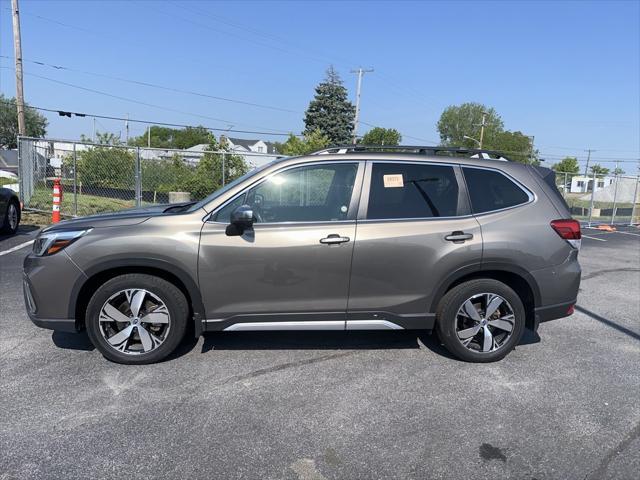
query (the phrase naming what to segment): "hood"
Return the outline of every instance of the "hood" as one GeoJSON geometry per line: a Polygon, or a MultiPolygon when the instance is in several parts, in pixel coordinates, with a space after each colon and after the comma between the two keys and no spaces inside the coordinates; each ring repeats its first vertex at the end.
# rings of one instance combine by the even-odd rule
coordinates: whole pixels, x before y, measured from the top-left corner
{"type": "Polygon", "coordinates": [[[98,214],[67,220],[61,222],[46,228],[42,231],[61,230],[67,230],[71,228],[84,228],[89,227],[98,228],[134,225],[142,223],[152,217],[168,214],[180,213],[196,202],[186,202],[184,203],[154,205],[145,207],[134,208],[120,211],[98,214]]]}

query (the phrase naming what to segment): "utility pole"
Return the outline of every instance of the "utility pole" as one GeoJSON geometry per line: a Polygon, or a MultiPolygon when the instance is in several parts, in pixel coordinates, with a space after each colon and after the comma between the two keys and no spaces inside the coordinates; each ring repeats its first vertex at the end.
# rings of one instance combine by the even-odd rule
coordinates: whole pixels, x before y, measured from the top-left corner
{"type": "Polygon", "coordinates": [[[151,125],[148,126],[147,136],[148,144],[148,148],[151,148],[151,125]]]}
{"type": "Polygon", "coordinates": [[[13,25],[14,47],[16,82],[16,102],[18,121],[18,134],[22,136],[26,135],[26,128],[24,108],[23,75],[21,39],[18,0],[12,0],[12,11],[13,25]]]}
{"type": "Polygon", "coordinates": [[[480,136],[479,145],[479,149],[482,149],[484,133],[484,130],[486,123],[485,123],[487,112],[482,112],[482,119],[480,136]]]}
{"type": "Polygon", "coordinates": [[[129,115],[127,112],[126,116],[125,125],[125,144],[128,144],[129,134],[129,123],[128,118],[129,120],[129,115]]]}
{"type": "Polygon", "coordinates": [[[584,151],[588,152],[588,157],[586,163],[584,176],[586,177],[588,175],[588,171],[590,160],[590,156],[592,152],[595,152],[595,150],[589,149],[588,149],[584,151]]]}
{"type": "Polygon", "coordinates": [[[364,69],[360,67],[356,70],[351,70],[351,73],[357,73],[358,75],[356,95],[356,107],[354,123],[353,138],[352,143],[356,145],[357,134],[359,123],[360,102],[362,78],[365,73],[370,73],[374,71],[373,67],[369,69],[364,69]]]}
{"type": "Polygon", "coordinates": [[[97,118],[93,117],[93,128],[92,139],[92,143],[96,143],[96,119],[97,118]]]}
{"type": "Polygon", "coordinates": [[[585,182],[585,192],[589,191],[588,190],[588,177],[587,179],[589,165],[590,161],[590,156],[592,152],[595,152],[595,150],[589,149],[586,150],[587,153],[588,151],[588,157],[586,163],[584,177],[587,178],[585,182]]]}

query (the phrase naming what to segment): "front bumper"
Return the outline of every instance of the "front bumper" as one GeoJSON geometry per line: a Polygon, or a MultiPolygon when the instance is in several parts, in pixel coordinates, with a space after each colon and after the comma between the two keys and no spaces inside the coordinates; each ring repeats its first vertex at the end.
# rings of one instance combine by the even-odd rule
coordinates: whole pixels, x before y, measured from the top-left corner
{"type": "Polygon", "coordinates": [[[71,332],[78,331],[75,319],[75,312],[70,302],[73,287],[82,277],[87,278],[84,274],[71,260],[64,251],[48,257],[37,257],[31,254],[26,257],[24,263],[23,286],[25,304],[28,316],[33,323],[42,328],[71,332]]]}

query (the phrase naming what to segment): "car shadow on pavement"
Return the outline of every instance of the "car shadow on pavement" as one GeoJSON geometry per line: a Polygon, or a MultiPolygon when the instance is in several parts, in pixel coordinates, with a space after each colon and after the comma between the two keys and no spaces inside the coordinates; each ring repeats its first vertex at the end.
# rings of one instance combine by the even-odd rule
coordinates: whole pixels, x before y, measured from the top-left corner
{"type": "Polygon", "coordinates": [[[5,234],[0,235],[0,242],[10,238],[14,238],[22,236],[30,236],[35,231],[40,229],[41,227],[34,225],[20,225],[17,232],[12,235],[3,235],[5,234]]]}
{"type": "Polygon", "coordinates": [[[215,350],[372,350],[419,349],[423,346],[437,354],[453,359],[454,358],[440,343],[436,335],[425,331],[361,331],[311,332],[291,331],[265,332],[213,332],[205,334],[202,349],[202,354],[215,350]]]}
{"type": "Polygon", "coordinates": [[[84,331],[79,333],[73,333],[57,331],[52,332],[52,340],[57,347],[65,349],[89,351],[95,350],[95,348],[84,331]]]}
{"type": "MultiPolygon", "coordinates": [[[[215,332],[204,333],[201,354],[217,350],[384,350],[425,348],[440,356],[457,361],[441,343],[436,333],[420,330],[406,331],[337,331],[333,332],[311,331],[215,332]]],[[[54,331],[51,336],[56,347],[73,350],[92,351],[95,349],[85,332],[73,333],[54,331]]],[[[195,338],[192,331],[187,331],[185,337],[176,350],[163,361],[169,361],[190,353],[198,345],[199,339],[195,338]]],[[[519,345],[526,345],[540,342],[540,336],[527,328],[519,345]]]]}

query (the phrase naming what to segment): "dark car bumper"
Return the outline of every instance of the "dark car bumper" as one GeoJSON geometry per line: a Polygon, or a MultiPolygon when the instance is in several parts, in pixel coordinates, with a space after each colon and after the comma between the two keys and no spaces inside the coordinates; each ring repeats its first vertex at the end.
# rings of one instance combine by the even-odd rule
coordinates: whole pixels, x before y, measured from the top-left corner
{"type": "Polygon", "coordinates": [[[25,306],[30,320],[39,327],[49,329],[70,332],[78,331],[74,316],[75,312],[70,311],[69,302],[73,287],[78,279],[86,275],[78,268],[64,252],[48,257],[37,257],[29,254],[25,259],[24,264],[23,287],[25,306]]]}
{"type": "Polygon", "coordinates": [[[574,307],[576,303],[576,299],[571,301],[559,304],[535,308],[536,326],[540,323],[569,316],[574,313],[574,307]]]}

